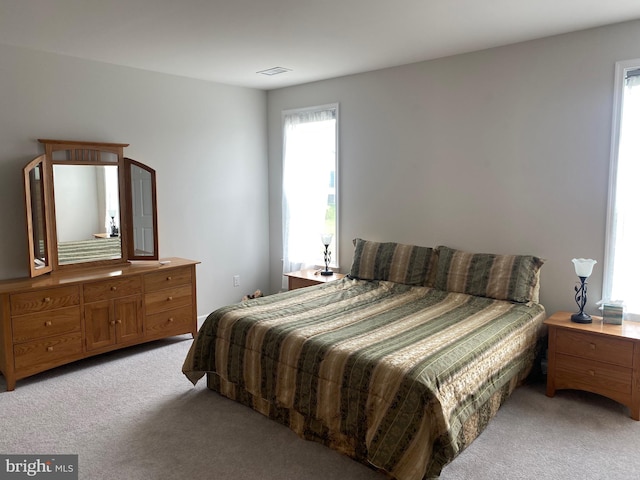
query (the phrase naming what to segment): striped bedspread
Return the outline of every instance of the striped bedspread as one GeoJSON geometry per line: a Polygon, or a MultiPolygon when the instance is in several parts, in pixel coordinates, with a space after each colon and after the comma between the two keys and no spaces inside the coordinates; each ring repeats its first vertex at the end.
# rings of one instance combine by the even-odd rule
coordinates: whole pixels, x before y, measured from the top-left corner
{"type": "Polygon", "coordinates": [[[95,238],[86,240],[62,242],[58,243],[58,264],[64,264],[77,263],[86,261],[105,260],[121,258],[122,254],[121,249],[121,240],[118,236],[108,238],[95,238]]]}
{"type": "Polygon", "coordinates": [[[209,387],[289,426],[304,438],[316,440],[402,480],[432,478],[482,431],[491,417],[532,366],[545,315],[543,306],[519,304],[427,288],[380,281],[343,279],[322,285],[300,289],[224,307],[211,313],[197,335],[182,370],[194,384],[206,373],[209,387]]]}

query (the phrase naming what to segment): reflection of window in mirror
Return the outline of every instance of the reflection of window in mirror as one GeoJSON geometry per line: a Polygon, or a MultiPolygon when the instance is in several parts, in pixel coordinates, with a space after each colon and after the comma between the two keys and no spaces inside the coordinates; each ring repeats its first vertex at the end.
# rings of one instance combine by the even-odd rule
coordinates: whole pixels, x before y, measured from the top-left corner
{"type": "Polygon", "coordinates": [[[102,169],[104,178],[102,178],[105,190],[105,204],[101,210],[104,220],[104,225],[105,231],[111,237],[115,237],[119,236],[120,226],[119,196],[118,183],[118,173],[116,168],[110,167],[97,167],[102,169]]]}

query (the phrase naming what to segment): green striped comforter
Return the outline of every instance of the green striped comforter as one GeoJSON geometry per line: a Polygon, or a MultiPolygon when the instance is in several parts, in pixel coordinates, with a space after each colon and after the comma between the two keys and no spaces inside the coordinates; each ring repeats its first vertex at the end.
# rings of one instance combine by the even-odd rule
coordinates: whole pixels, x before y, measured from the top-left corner
{"type": "Polygon", "coordinates": [[[443,468],[482,431],[504,400],[531,369],[545,314],[542,306],[520,304],[388,282],[345,279],[314,287],[300,289],[224,307],[211,313],[197,335],[182,370],[194,384],[207,372],[208,386],[289,426],[304,438],[316,440],[402,480],[437,477],[443,468]]]}
{"type": "Polygon", "coordinates": [[[121,258],[122,254],[121,247],[121,240],[118,236],[108,238],[94,238],[86,240],[72,241],[62,242],[58,243],[58,264],[67,264],[98,260],[108,260],[121,258]]]}

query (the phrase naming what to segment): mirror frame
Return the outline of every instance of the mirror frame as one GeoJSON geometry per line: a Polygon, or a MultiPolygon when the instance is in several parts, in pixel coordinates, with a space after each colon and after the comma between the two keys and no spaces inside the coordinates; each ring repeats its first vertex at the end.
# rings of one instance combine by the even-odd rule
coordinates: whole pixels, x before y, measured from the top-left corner
{"type": "Polygon", "coordinates": [[[46,156],[44,154],[35,158],[23,168],[25,196],[25,209],[27,217],[27,231],[29,255],[30,260],[29,267],[30,277],[35,277],[52,271],[51,254],[51,249],[48,235],[49,215],[49,204],[48,199],[51,195],[48,191],[49,182],[46,182],[44,178],[46,174],[45,161],[46,156]],[[40,241],[37,234],[41,229],[44,254],[43,266],[36,267],[36,243],[40,241]],[[31,174],[36,168],[40,168],[40,183],[35,187],[32,183],[31,174]],[[38,226],[34,225],[34,209],[40,210],[41,214],[40,218],[41,224],[38,226]],[[37,188],[38,192],[34,195],[33,187],[37,188]],[[38,205],[33,204],[39,201],[38,205]]]}
{"type": "Polygon", "coordinates": [[[40,139],[37,140],[45,146],[45,154],[35,158],[23,169],[29,252],[29,273],[32,278],[52,271],[76,269],[99,266],[124,264],[132,260],[158,260],[157,210],[155,180],[155,171],[146,165],[131,159],[124,159],[123,150],[129,144],[40,139]],[[80,165],[118,165],[118,175],[121,251],[120,258],[104,260],[93,260],[60,265],[58,259],[57,234],[55,207],[55,195],[53,169],[53,164],[80,165]],[[154,252],[150,255],[136,256],[133,235],[133,218],[131,192],[131,163],[151,173],[151,201],[153,217],[154,252]],[[36,267],[35,257],[36,227],[33,222],[34,208],[41,208],[44,213],[44,245],[46,257],[44,267],[36,267]],[[29,173],[40,164],[42,165],[42,192],[40,205],[32,205],[33,193],[29,173]],[[117,161],[104,161],[101,157],[101,151],[116,156],[117,161]],[[66,160],[54,159],[54,152],[66,151],[66,160]]]}

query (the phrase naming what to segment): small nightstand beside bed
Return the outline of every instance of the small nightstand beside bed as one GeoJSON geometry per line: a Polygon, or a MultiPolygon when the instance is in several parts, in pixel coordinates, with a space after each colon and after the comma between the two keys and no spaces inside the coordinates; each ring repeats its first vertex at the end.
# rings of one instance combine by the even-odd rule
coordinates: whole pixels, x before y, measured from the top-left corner
{"type": "Polygon", "coordinates": [[[575,389],[588,391],[608,397],[628,407],[632,418],[636,421],[640,420],[640,323],[625,321],[620,325],[604,324],[601,317],[594,317],[593,323],[585,324],[571,322],[571,312],[557,312],[545,321],[549,331],[547,395],[553,397],[556,391],[562,389],[575,389]]]}
{"type": "Polygon", "coordinates": [[[194,384],[206,374],[208,388],[242,403],[291,428],[303,438],[318,441],[398,479],[409,480],[434,477],[482,431],[514,388],[528,375],[536,357],[544,331],[545,310],[538,302],[540,259],[534,256],[473,254],[445,247],[431,248],[389,243],[379,243],[357,239],[350,276],[334,281],[224,307],[210,314],[196,337],[182,369],[194,384]]]}

